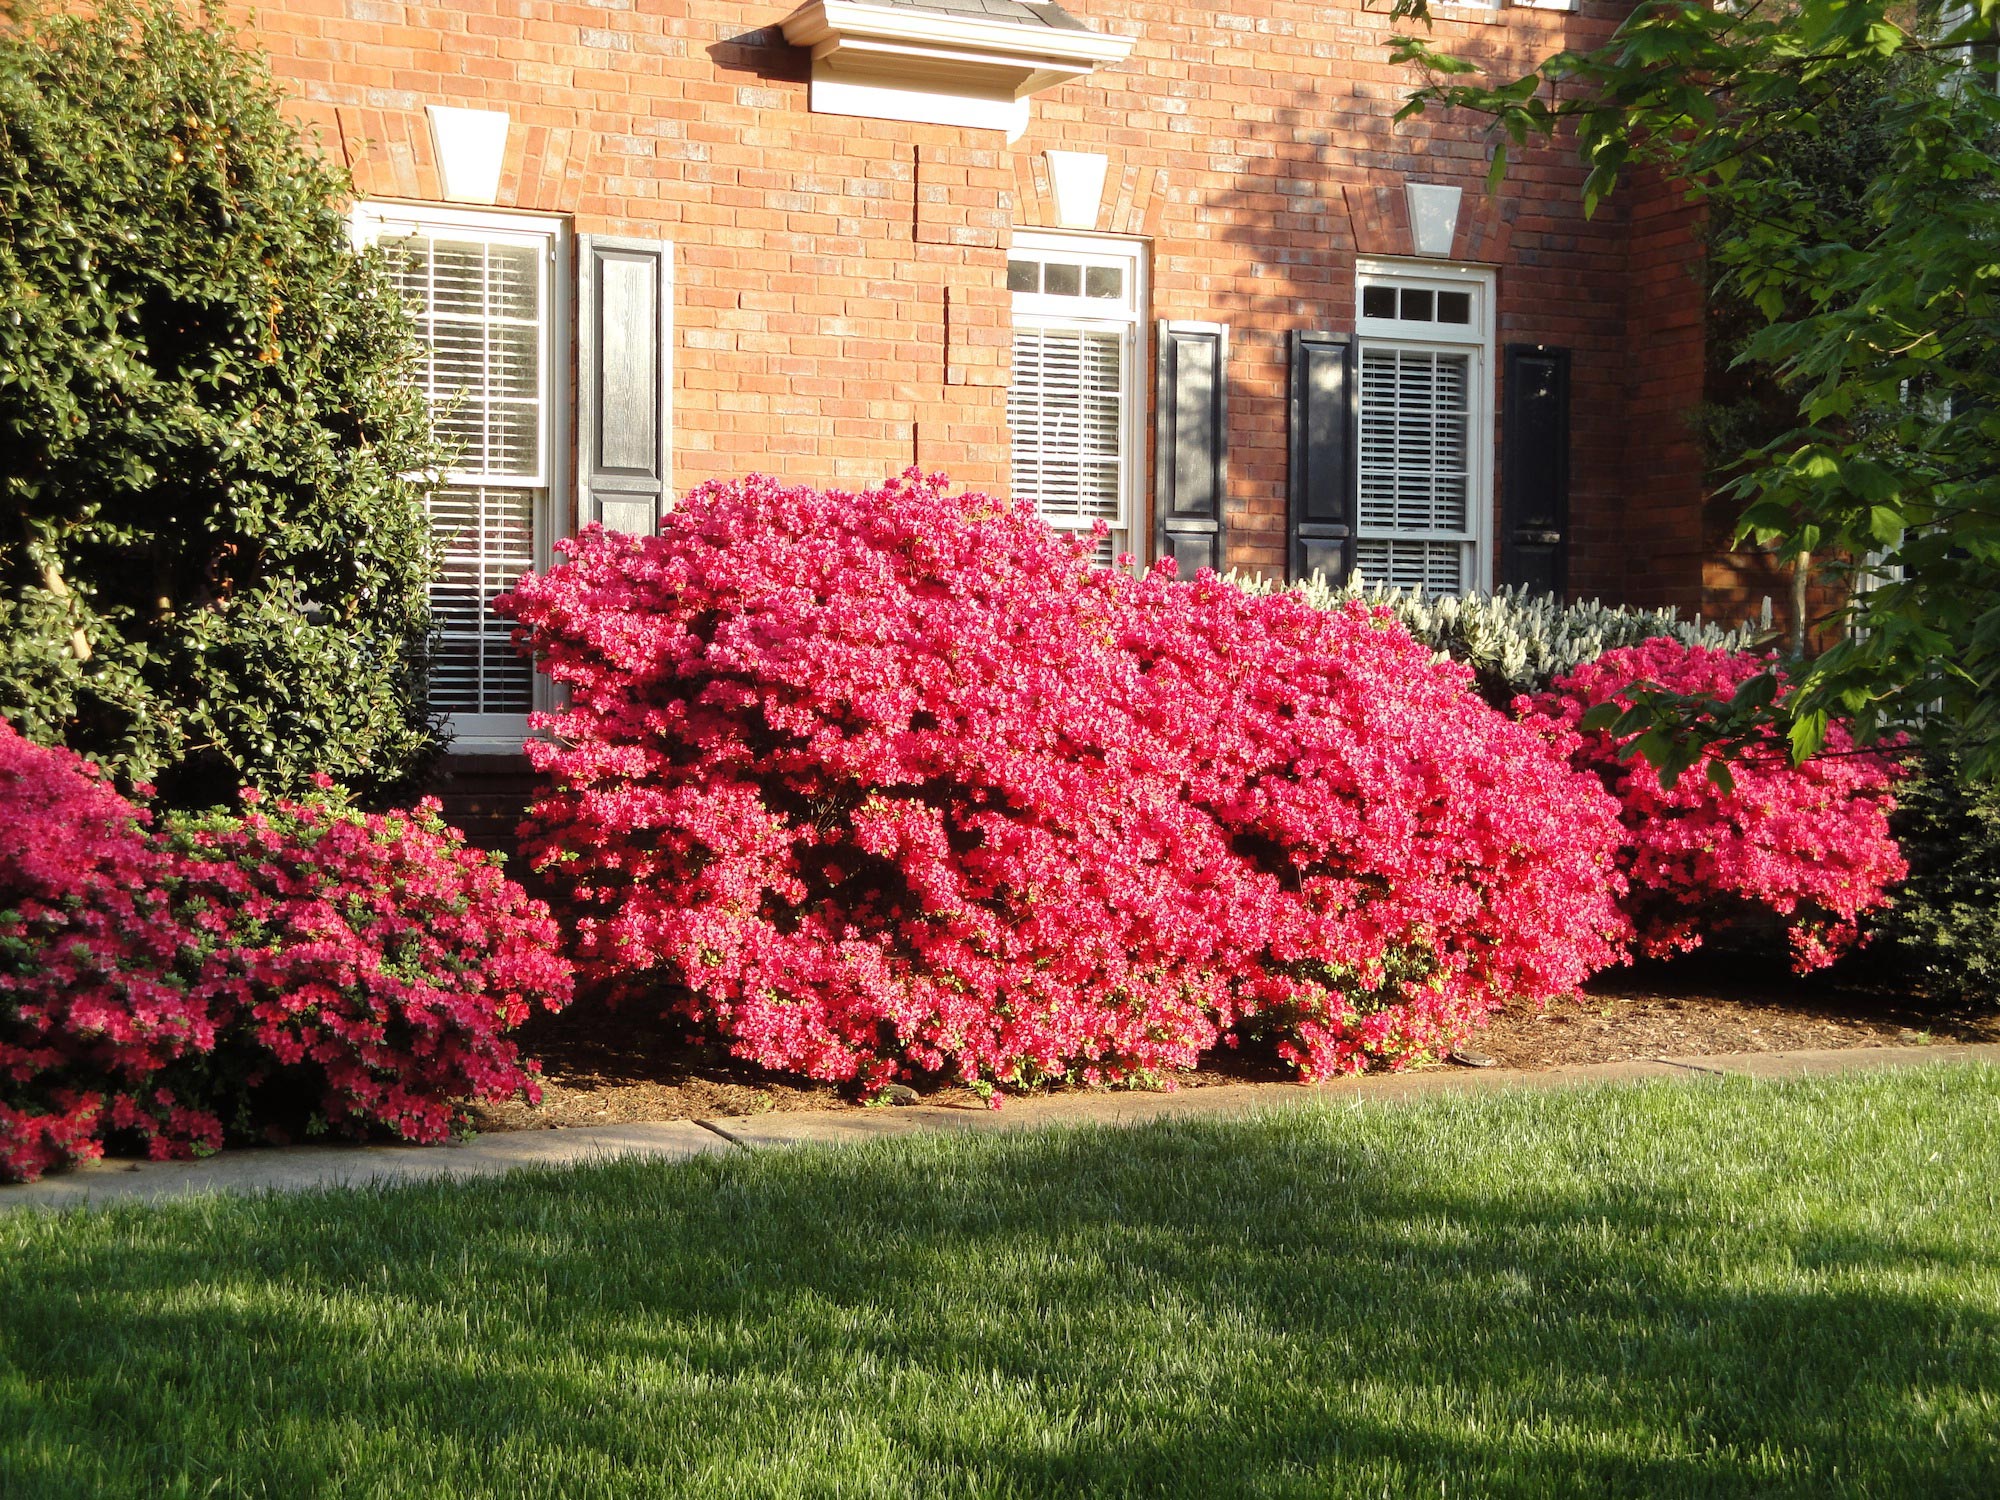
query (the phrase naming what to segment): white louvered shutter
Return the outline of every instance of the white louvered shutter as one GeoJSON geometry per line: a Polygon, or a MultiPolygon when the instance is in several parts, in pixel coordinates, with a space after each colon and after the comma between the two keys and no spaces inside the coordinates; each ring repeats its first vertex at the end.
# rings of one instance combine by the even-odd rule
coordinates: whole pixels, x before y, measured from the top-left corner
{"type": "Polygon", "coordinates": [[[1107,564],[1129,548],[1129,519],[1125,514],[1127,448],[1126,369],[1128,334],[1122,329],[1098,330],[1018,323],[1014,329],[1013,368],[1008,400],[1008,418],[1012,436],[1013,492],[1053,526],[1068,530],[1086,530],[1102,519],[1111,529],[1097,550],[1097,561],[1107,564]]]}
{"type": "Polygon", "coordinates": [[[511,645],[511,624],[492,613],[491,603],[537,562],[536,526],[546,498],[546,243],[538,239],[436,228],[399,233],[393,227],[384,232],[395,280],[415,314],[427,353],[417,377],[430,401],[437,432],[450,451],[450,482],[430,497],[432,524],[444,547],[443,570],[430,591],[437,637],[430,696],[435,709],[454,715],[525,715],[533,705],[533,672],[511,645]]]}
{"type": "Polygon", "coordinates": [[[1359,535],[1355,563],[1367,581],[1439,593],[1457,593],[1469,588],[1473,545],[1469,451],[1471,355],[1457,352],[1364,345],[1360,352],[1359,535]]]}

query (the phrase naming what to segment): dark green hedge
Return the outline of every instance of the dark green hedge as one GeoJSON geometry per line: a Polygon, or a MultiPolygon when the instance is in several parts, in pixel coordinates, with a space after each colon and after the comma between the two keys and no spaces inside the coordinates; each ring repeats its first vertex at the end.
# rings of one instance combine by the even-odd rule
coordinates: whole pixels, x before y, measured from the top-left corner
{"type": "Polygon", "coordinates": [[[1878,926],[1876,960],[1901,980],[1915,981],[1931,1001],[1944,1006],[1989,1007],[2000,1003],[2000,784],[1969,780],[1956,759],[1936,754],[1924,759],[1912,780],[1898,792],[1900,807],[1892,825],[1911,870],[1905,883],[1894,892],[1896,904],[1878,926]]]}
{"type": "Polygon", "coordinates": [[[18,13],[0,25],[0,602],[0,711],[33,740],[76,748],[127,781],[155,780],[170,804],[217,802],[243,780],[289,789],[319,770],[376,797],[408,781],[436,746],[424,704],[425,586],[435,564],[417,476],[437,465],[423,402],[405,380],[415,347],[408,317],[376,264],[348,248],[345,177],[299,140],[265,68],[221,25],[117,0],[90,19],[18,13]]]}

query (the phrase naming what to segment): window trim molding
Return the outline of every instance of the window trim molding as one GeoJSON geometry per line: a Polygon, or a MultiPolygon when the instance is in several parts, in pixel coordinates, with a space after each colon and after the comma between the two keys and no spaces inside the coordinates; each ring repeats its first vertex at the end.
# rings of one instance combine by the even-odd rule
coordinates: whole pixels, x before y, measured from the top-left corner
{"type": "MultiPolygon", "coordinates": [[[[1125,516],[1125,549],[1138,560],[1150,556],[1151,523],[1149,455],[1150,346],[1149,341],[1149,240],[1088,232],[1016,229],[1012,234],[1008,252],[1081,257],[1125,266],[1128,296],[1094,315],[1078,315],[1071,304],[1088,302],[1083,298],[1050,299],[1038,294],[1010,293],[1010,328],[1020,322],[1043,327],[1123,326],[1126,330],[1128,367],[1123,373],[1125,409],[1121,441],[1127,445],[1120,502],[1125,516]]],[[[1012,489],[1010,428],[1010,495],[1012,489]]]]}
{"type": "MultiPolygon", "coordinates": [[[[1356,259],[1353,297],[1355,341],[1357,351],[1355,408],[1357,428],[1354,474],[1360,483],[1361,455],[1358,431],[1362,398],[1359,363],[1370,345],[1472,355],[1467,387],[1473,398],[1467,435],[1467,452],[1479,457],[1468,465],[1468,522],[1473,558],[1466,593],[1492,593],[1497,564],[1497,386],[1497,273],[1493,267],[1421,259],[1362,256],[1356,259]],[[1362,293],[1368,285],[1426,283],[1449,288],[1473,289],[1476,315],[1466,335],[1440,334],[1438,329],[1458,326],[1410,324],[1362,317],[1362,293]]],[[[1357,545],[1368,538],[1361,524],[1357,500],[1355,532],[1357,545]]]]}
{"type": "Polygon", "coordinates": [[[1432,0],[1433,19],[1467,25],[1502,25],[1505,10],[1510,7],[1533,2],[1533,0],[1432,0]]]}
{"type": "MultiPolygon", "coordinates": [[[[519,484],[542,493],[534,546],[534,567],[543,572],[555,564],[555,542],[574,534],[577,503],[574,414],[575,384],[575,233],[567,216],[446,205],[409,200],[357,199],[348,210],[349,238],[358,250],[376,242],[384,225],[432,226],[515,235],[537,235],[547,240],[544,379],[542,395],[544,460],[539,484],[519,484]]],[[[443,714],[448,755],[521,755],[524,741],[532,736],[528,714],[443,714]]],[[[536,671],[532,683],[532,712],[552,711],[560,706],[560,694],[545,674],[536,671]]],[[[444,475],[446,483],[478,483],[484,477],[453,470],[444,475]]]]}

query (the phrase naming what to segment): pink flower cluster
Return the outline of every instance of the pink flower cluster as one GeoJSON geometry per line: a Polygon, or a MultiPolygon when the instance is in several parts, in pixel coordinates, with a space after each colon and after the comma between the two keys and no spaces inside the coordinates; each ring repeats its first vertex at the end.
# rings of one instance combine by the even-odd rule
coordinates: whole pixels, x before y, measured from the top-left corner
{"type": "Polygon", "coordinates": [[[1468,678],[1362,607],[1325,613],[1287,596],[1254,599],[1218,580],[1100,570],[1035,518],[914,473],[861,495],[785,487],[764,478],[703,486],[649,539],[587,531],[561,564],[498,602],[570,699],[529,750],[554,784],[524,830],[530,863],[560,892],[582,973],[620,999],[662,1003],[760,1064],[878,1088],[900,1073],[1015,1087],[1059,1077],[1114,1081],[1191,1063],[1216,1042],[1260,1030],[1311,1075],[1410,1060],[1448,1048],[1505,996],[1561,993],[1619,955],[1626,928],[1612,898],[1617,806],[1538,732],[1482,705],[1468,678]]]}
{"type": "Polygon", "coordinates": [[[1729,761],[1732,788],[1719,787],[1697,766],[1664,790],[1654,769],[1642,759],[1620,759],[1625,744],[1605,732],[1574,729],[1591,706],[1612,700],[1629,707],[1629,688],[1644,681],[1677,693],[1728,699],[1742,683],[1771,667],[1769,657],[1657,640],[1607,653],[1560,679],[1532,707],[1571,729],[1572,763],[1595,774],[1619,800],[1627,837],[1619,864],[1628,881],[1626,903],[1642,951],[1653,956],[1694,949],[1706,935],[1749,922],[1777,920],[1787,929],[1797,972],[1824,967],[1859,941],[1857,918],[1888,903],[1887,890],[1908,872],[1889,825],[1897,767],[1883,755],[1857,751],[1846,727],[1830,723],[1822,751],[1795,767],[1780,739],[1729,761]]]}
{"type": "Polygon", "coordinates": [[[220,1141],[213,1117],[190,1111],[169,1091],[147,1086],[163,1069],[213,1048],[215,1029],[206,1006],[187,993],[176,972],[184,944],[164,879],[170,864],[149,834],[146,816],[75,756],[31,745],[0,719],[0,953],[0,1180],[33,1179],[53,1165],[100,1155],[102,1135],[115,1125],[194,1146],[220,1141]]]}
{"type": "Polygon", "coordinates": [[[354,1134],[380,1127],[408,1140],[443,1140],[459,1118],[458,1101],[537,1092],[532,1070],[504,1034],[537,1006],[559,1010],[571,992],[549,913],[438,820],[434,803],[405,814],[362,815],[329,796],[265,807],[250,793],[244,813],[183,820],[159,829],[72,755],[28,745],[0,720],[0,816],[11,836],[0,856],[0,1179],[33,1179],[53,1166],[101,1155],[107,1134],[137,1136],[155,1157],[218,1149],[225,1134],[284,1114],[316,1114],[331,1128],[354,1134]]]}
{"type": "Polygon", "coordinates": [[[535,1065],[506,1036],[538,1008],[558,1012],[570,999],[572,975],[546,907],[504,876],[494,857],[466,847],[429,798],[407,811],[368,816],[326,798],[264,804],[253,796],[242,815],[180,821],[168,830],[178,866],[174,908],[201,951],[190,985],[227,1019],[210,1068],[229,1078],[232,1095],[311,1098],[329,1129],[354,1136],[380,1128],[410,1142],[444,1141],[462,1118],[459,1101],[540,1095],[535,1065]]]}

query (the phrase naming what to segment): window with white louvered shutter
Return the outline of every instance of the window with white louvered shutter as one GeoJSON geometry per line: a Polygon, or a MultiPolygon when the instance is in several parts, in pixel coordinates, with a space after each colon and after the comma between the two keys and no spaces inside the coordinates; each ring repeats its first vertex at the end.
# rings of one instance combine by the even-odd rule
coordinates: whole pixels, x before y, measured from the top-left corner
{"type": "Polygon", "coordinates": [[[429,686],[433,707],[447,715],[459,742],[517,743],[535,701],[535,674],[511,644],[511,624],[492,612],[492,600],[548,556],[551,533],[551,402],[555,259],[559,236],[553,223],[481,223],[467,215],[407,216],[404,210],[372,209],[357,214],[359,233],[387,250],[392,277],[413,312],[426,354],[415,376],[429,399],[437,433],[449,452],[445,482],[430,498],[430,515],[443,549],[442,572],[430,590],[435,637],[429,686]]]}
{"type": "Polygon", "coordinates": [[[1138,466],[1138,320],[1140,263],[1130,243],[1018,233],[1009,258],[1009,285],[1013,292],[1013,360],[1007,410],[1011,435],[1012,493],[1055,528],[1087,532],[1101,520],[1109,530],[1095,551],[1096,560],[1109,566],[1118,555],[1133,551],[1134,496],[1141,477],[1138,466]]]}
{"type": "Polygon", "coordinates": [[[1359,275],[1357,507],[1356,567],[1366,581],[1437,594],[1456,594],[1484,587],[1489,567],[1483,548],[1491,469],[1490,282],[1482,272],[1455,274],[1448,268],[1397,269],[1365,262],[1359,275]]]}

